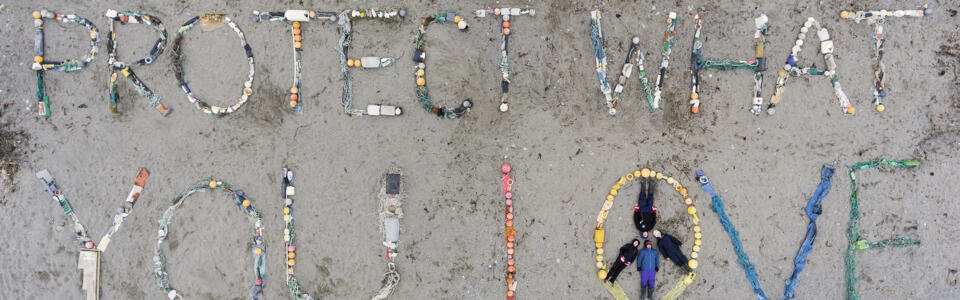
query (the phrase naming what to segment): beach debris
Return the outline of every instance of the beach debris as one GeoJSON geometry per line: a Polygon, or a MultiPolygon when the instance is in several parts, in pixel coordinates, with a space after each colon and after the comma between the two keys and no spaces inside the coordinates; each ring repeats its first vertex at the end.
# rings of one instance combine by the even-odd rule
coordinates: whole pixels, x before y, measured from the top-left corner
{"type": "Polygon", "coordinates": [[[366,110],[353,107],[353,87],[350,72],[351,67],[370,69],[377,69],[393,65],[396,59],[392,57],[369,56],[356,59],[348,58],[348,51],[353,39],[352,23],[353,19],[374,19],[386,22],[401,21],[406,15],[406,11],[402,8],[386,8],[382,9],[347,9],[335,16],[327,17],[337,21],[340,29],[340,37],[337,49],[339,55],[341,76],[343,83],[343,90],[341,100],[345,113],[350,116],[398,116],[402,114],[401,106],[380,104],[368,105],[366,110]]]}
{"type": "Polygon", "coordinates": [[[906,10],[883,10],[841,11],[840,16],[843,19],[852,20],[857,23],[865,20],[867,24],[875,24],[875,31],[873,36],[875,40],[874,63],[874,85],[872,88],[874,99],[873,103],[876,111],[881,112],[885,110],[883,101],[887,94],[885,87],[885,67],[883,63],[884,49],[886,35],[885,26],[888,17],[895,17],[899,18],[906,17],[921,17],[930,15],[933,11],[925,4],[922,9],[906,10]]]}
{"type": "Polygon", "coordinates": [[[167,31],[159,18],[139,11],[127,10],[120,12],[110,9],[104,14],[109,19],[110,31],[108,35],[107,48],[109,55],[108,63],[112,71],[108,85],[109,97],[109,110],[111,114],[116,115],[120,114],[119,107],[119,96],[117,90],[117,83],[121,75],[132,83],[140,95],[147,97],[150,103],[161,115],[166,116],[171,110],[161,103],[161,97],[150,89],[136,74],[130,65],[137,65],[141,66],[153,64],[164,51],[167,37],[167,31]],[[132,23],[149,25],[160,35],[146,56],[133,63],[127,63],[119,60],[115,26],[117,22],[123,25],[132,23]]]}
{"type": "Polygon", "coordinates": [[[659,108],[662,97],[662,91],[665,78],[673,45],[675,43],[676,31],[676,26],[678,22],[678,18],[676,12],[669,12],[667,20],[663,46],[661,50],[661,63],[658,69],[657,77],[653,99],[651,106],[653,111],[659,108]]]}
{"type": "Polygon", "coordinates": [[[33,11],[31,15],[33,19],[34,31],[34,55],[31,67],[35,72],[37,90],[36,94],[38,103],[38,112],[40,116],[50,117],[50,107],[49,98],[45,93],[44,72],[48,70],[62,71],[67,73],[79,71],[94,60],[99,51],[100,37],[97,27],[87,19],[73,14],[65,14],[55,13],[45,9],[37,11],[33,11]],[[58,21],[62,23],[72,23],[84,26],[88,29],[89,33],[91,49],[89,53],[80,59],[70,59],[59,61],[51,60],[45,55],[44,30],[44,19],[48,19],[58,21]]]}
{"type": "Polygon", "coordinates": [[[296,245],[295,241],[296,237],[293,213],[293,201],[292,197],[297,193],[293,184],[294,178],[293,170],[287,168],[283,168],[283,177],[281,181],[281,199],[283,203],[284,236],[283,234],[286,265],[286,284],[289,294],[291,300],[314,300],[316,298],[304,292],[302,287],[294,275],[294,267],[296,264],[296,245]]]}
{"type": "Polygon", "coordinates": [[[755,83],[751,111],[758,116],[762,110],[762,99],[761,95],[763,78],[763,73],[766,69],[766,58],[764,54],[768,17],[762,13],[754,20],[756,29],[753,40],[755,48],[755,58],[747,60],[741,60],[737,61],[729,59],[715,60],[706,59],[702,57],[703,40],[701,35],[702,25],[702,17],[700,12],[695,17],[695,33],[692,47],[691,64],[692,72],[690,101],[689,101],[691,113],[696,114],[700,113],[701,93],[701,70],[706,69],[714,69],[722,71],[741,69],[753,70],[755,83]]]}
{"type": "Polygon", "coordinates": [[[847,167],[849,177],[851,181],[850,212],[850,218],[846,232],[848,239],[848,247],[845,253],[845,276],[847,284],[847,300],[860,300],[856,287],[857,283],[856,266],[856,251],[870,249],[881,249],[889,246],[897,248],[902,248],[912,246],[920,246],[921,242],[912,238],[903,236],[891,238],[876,242],[869,242],[860,233],[860,225],[859,220],[861,216],[859,202],[860,191],[857,182],[856,172],[874,168],[879,169],[907,169],[917,167],[922,163],[918,159],[893,160],[882,158],[856,163],[847,167]]]}
{"type": "MultiPolygon", "coordinates": [[[[522,15],[526,15],[535,16],[536,12],[534,9],[522,8],[489,8],[480,9],[475,12],[476,16],[480,18],[487,16],[492,16],[501,19],[501,29],[503,40],[500,47],[501,57],[500,65],[501,77],[501,93],[499,109],[502,112],[507,112],[509,109],[508,100],[509,86],[510,82],[509,78],[512,68],[509,53],[509,47],[510,35],[512,30],[511,25],[511,18],[522,15]]],[[[455,15],[454,21],[456,24],[460,22],[455,15]]]]}
{"type": "Polygon", "coordinates": [[[699,224],[700,220],[692,198],[688,195],[688,191],[677,179],[651,169],[643,168],[626,174],[618,179],[611,188],[596,219],[597,223],[594,229],[595,255],[597,271],[597,276],[601,283],[615,299],[620,300],[628,299],[619,283],[611,285],[604,281],[608,274],[607,266],[604,262],[604,252],[603,245],[605,241],[605,223],[616,197],[627,183],[639,178],[646,178],[665,181],[669,185],[681,196],[687,212],[693,223],[692,229],[694,237],[692,248],[687,266],[690,269],[660,300],[670,300],[678,298],[688,285],[692,284],[696,276],[695,272],[699,265],[699,255],[702,245],[702,231],[699,224]]]}
{"type": "Polygon", "coordinates": [[[254,232],[249,249],[253,258],[254,274],[254,283],[248,291],[249,296],[253,299],[257,299],[261,296],[265,282],[266,256],[262,233],[263,229],[262,216],[255,208],[244,192],[235,188],[232,184],[223,181],[210,179],[197,182],[181,193],[174,197],[172,205],[166,209],[159,221],[158,237],[153,259],[155,267],[154,272],[158,284],[164,294],[171,300],[180,300],[184,298],[182,294],[171,286],[169,275],[167,271],[167,258],[163,250],[163,244],[170,232],[169,228],[176,210],[183,204],[185,199],[197,192],[215,191],[231,197],[233,204],[244,213],[254,226],[254,232]]]}
{"type": "Polygon", "coordinates": [[[766,110],[769,115],[773,115],[776,111],[775,106],[781,101],[783,92],[790,76],[798,77],[805,75],[821,75],[829,79],[839,103],[845,114],[853,114],[855,111],[848,98],[841,88],[839,80],[840,78],[837,68],[837,64],[834,55],[834,44],[827,29],[822,27],[818,21],[814,18],[810,17],[804,23],[799,31],[797,40],[791,50],[791,52],[781,70],[778,71],[778,76],[775,91],[771,98],[766,110]],[[812,34],[811,29],[815,30],[817,36],[820,41],[820,53],[823,57],[825,64],[825,69],[819,69],[815,65],[808,67],[802,67],[798,66],[799,54],[804,43],[805,38],[808,33],[812,34]]]}
{"type": "Polygon", "coordinates": [[[470,99],[465,99],[459,107],[453,108],[435,105],[430,97],[425,77],[426,59],[425,42],[423,38],[427,28],[430,24],[435,23],[443,24],[450,23],[455,24],[460,31],[464,32],[470,28],[467,22],[460,16],[452,12],[440,12],[425,18],[419,26],[414,41],[415,47],[412,59],[417,65],[414,72],[414,78],[417,86],[416,95],[418,100],[422,105],[425,110],[440,117],[448,119],[454,119],[462,117],[469,111],[473,104],[470,99]]]}
{"type": "Polygon", "coordinates": [[[227,16],[223,14],[210,13],[193,17],[182,25],[177,31],[177,35],[173,43],[173,50],[172,55],[173,61],[173,69],[181,89],[186,95],[188,100],[196,106],[200,110],[212,116],[220,116],[232,113],[238,110],[246,103],[253,92],[252,86],[255,74],[254,61],[254,55],[252,49],[245,39],[245,35],[237,25],[227,16]],[[249,71],[247,80],[243,84],[242,93],[238,101],[229,107],[210,106],[206,102],[195,96],[186,81],[183,63],[185,58],[182,50],[182,46],[184,34],[198,24],[206,31],[215,29],[221,27],[225,22],[238,36],[242,47],[245,53],[247,62],[249,66],[249,71]]]}
{"type": "Polygon", "coordinates": [[[515,255],[516,231],[514,227],[514,212],[513,205],[514,197],[512,188],[514,181],[510,173],[512,169],[511,164],[505,163],[501,167],[501,177],[502,189],[505,199],[505,226],[504,235],[506,240],[507,250],[507,262],[506,285],[507,289],[506,296],[506,300],[514,300],[518,283],[516,279],[515,255]]]}
{"type": "Polygon", "coordinates": [[[99,270],[101,253],[105,252],[111,240],[112,235],[118,231],[124,221],[132,212],[134,207],[142,192],[149,175],[145,168],[140,168],[134,181],[134,185],[114,217],[112,223],[96,245],[90,237],[70,203],[49,171],[45,169],[40,171],[36,175],[52,199],[56,202],[72,225],[75,235],[80,247],[80,252],[78,258],[78,268],[81,272],[82,283],[81,287],[85,294],[85,300],[99,300],[100,274],[99,270]]]}
{"type": "Polygon", "coordinates": [[[725,212],[723,200],[717,193],[707,177],[703,171],[697,170],[696,175],[704,191],[710,195],[712,199],[711,209],[717,214],[724,229],[730,238],[732,244],[738,258],[737,263],[744,269],[747,280],[752,286],[757,300],[763,300],[767,299],[759,283],[754,264],[750,262],[749,257],[744,251],[738,232],[725,212]]]}
{"type": "Polygon", "coordinates": [[[825,164],[821,169],[821,180],[817,188],[808,201],[805,211],[809,221],[805,238],[794,260],[794,268],[790,278],[786,281],[783,295],[780,300],[787,300],[795,298],[794,290],[799,283],[799,274],[804,269],[809,253],[812,252],[814,243],[818,232],[816,224],[816,220],[823,212],[821,202],[830,191],[832,177],[835,172],[835,168],[825,164]]]}
{"type": "Polygon", "coordinates": [[[396,259],[399,254],[397,250],[399,241],[400,225],[400,220],[403,216],[401,190],[401,174],[398,170],[387,173],[384,177],[384,185],[379,194],[378,200],[379,206],[379,220],[380,230],[384,237],[383,245],[387,247],[386,255],[387,263],[387,270],[384,275],[381,288],[377,292],[371,299],[376,300],[387,299],[400,282],[400,275],[396,265],[396,259]]]}
{"type": "Polygon", "coordinates": [[[294,51],[294,69],[293,84],[289,90],[289,95],[285,101],[289,101],[289,106],[299,113],[302,113],[301,84],[303,39],[302,28],[303,22],[308,22],[314,19],[329,20],[331,23],[337,21],[337,13],[333,12],[325,12],[305,10],[288,10],[281,12],[261,12],[254,9],[252,21],[291,22],[291,30],[292,44],[294,51]]]}
{"type": "Polygon", "coordinates": [[[652,91],[649,85],[643,65],[645,60],[644,55],[639,48],[640,37],[636,36],[631,39],[631,43],[616,86],[612,91],[606,79],[606,70],[607,62],[605,41],[603,40],[601,21],[602,17],[601,12],[598,8],[597,10],[591,11],[591,32],[590,36],[594,49],[596,68],[601,91],[604,95],[608,111],[609,116],[614,117],[616,116],[618,106],[627,81],[631,77],[634,67],[633,61],[636,56],[636,64],[639,70],[638,75],[640,80],[643,85],[642,89],[645,93],[646,98],[651,107],[654,111],[652,91]]]}

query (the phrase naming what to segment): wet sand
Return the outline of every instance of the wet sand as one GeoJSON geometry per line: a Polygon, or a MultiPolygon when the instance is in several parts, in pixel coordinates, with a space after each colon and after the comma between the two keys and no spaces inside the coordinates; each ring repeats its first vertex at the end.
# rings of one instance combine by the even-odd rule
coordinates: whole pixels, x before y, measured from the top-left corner
{"type": "MultiPolygon", "coordinates": [[[[819,181],[820,165],[831,164],[839,168],[818,223],[820,234],[796,290],[799,299],[839,299],[846,295],[843,272],[851,184],[844,166],[879,157],[924,159],[917,169],[858,173],[861,188],[862,234],[872,241],[905,234],[923,241],[922,247],[859,252],[859,292],[864,299],[950,299],[960,292],[956,217],[960,155],[958,57],[940,48],[959,44],[957,3],[929,2],[936,14],[922,19],[890,19],[885,58],[889,94],[883,114],[871,110],[873,26],[838,19],[840,9],[916,8],[924,2],[749,2],[604,2],[604,30],[608,46],[610,81],[615,81],[632,35],[639,35],[649,71],[657,65],[667,12],[679,13],[677,42],[666,80],[663,109],[650,113],[635,80],[629,82],[618,117],[608,118],[596,80],[588,23],[593,1],[506,2],[402,1],[409,15],[401,23],[353,22],[356,35],[351,56],[399,56],[397,65],[381,70],[353,70],[355,104],[400,103],[406,112],[399,118],[350,117],[342,113],[336,25],[317,21],[304,25],[303,114],[289,110],[285,101],[293,70],[288,24],[253,22],[248,16],[254,10],[314,9],[335,10],[389,3],[385,1],[304,1],[170,2],[150,0],[131,7],[114,1],[83,3],[60,1],[6,3],[0,12],[1,120],[4,134],[21,130],[28,136],[12,155],[20,166],[0,203],[1,299],[80,298],[76,243],[69,229],[58,231],[67,221],[33,174],[49,168],[95,240],[107,229],[140,166],[152,174],[132,216],[126,221],[102,259],[102,299],[164,299],[152,273],[157,221],[175,196],[200,179],[218,178],[244,189],[264,216],[268,263],[265,299],[286,299],[282,253],[281,168],[287,165],[297,172],[298,279],[312,295],[328,299],[365,299],[378,289],[385,266],[376,213],[380,176],[391,167],[403,169],[406,200],[398,262],[402,280],[393,299],[493,299],[503,297],[506,264],[499,166],[506,161],[514,165],[519,299],[606,299],[610,297],[595,277],[593,227],[607,190],[620,175],[644,166],[664,171],[688,187],[696,200],[704,236],[698,275],[682,299],[751,299],[753,295],[706,194],[695,183],[693,170],[705,170],[723,197],[768,297],[779,297],[808,223],[802,209],[819,181]],[[106,38],[94,63],[78,73],[47,72],[46,81],[53,114],[48,118],[37,116],[34,74],[30,69],[33,35],[30,12],[41,7],[80,15],[107,32],[106,9],[136,9],[159,16],[168,29],[168,50],[156,64],[135,70],[173,112],[163,118],[125,81],[120,86],[122,116],[108,115],[106,38]],[[753,18],[761,11],[769,16],[765,102],[773,92],[777,70],[788,54],[804,19],[816,16],[834,37],[842,85],[858,111],[855,116],[843,116],[826,78],[791,78],[775,117],[749,113],[753,80],[750,71],[704,71],[701,115],[690,115],[687,108],[693,14],[704,9],[704,57],[752,58],[753,18]],[[255,95],[238,113],[218,118],[201,113],[184,98],[171,69],[170,48],[179,24],[203,12],[227,12],[244,31],[256,57],[255,95]],[[466,34],[449,25],[430,27],[426,41],[430,57],[427,79],[435,102],[452,106],[469,97],[475,108],[462,120],[442,120],[421,109],[414,96],[412,41],[418,22],[429,14],[447,10],[461,13],[472,26],[466,34]],[[475,18],[473,10],[491,5],[535,7],[538,15],[511,20],[513,59],[510,113],[498,113],[500,25],[494,18],[475,18]]],[[[166,244],[172,285],[190,298],[243,299],[253,279],[249,254],[250,224],[225,196],[206,193],[193,196],[179,209],[166,244]]],[[[196,94],[215,105],[231,105],[239,95],[247,68],[235,34],[224,29],[207,32],[192,30],[184,42],[186,76],[196,94]]],[[[629,214],[640,187],[628,185],[622,191],[606,224],[608,252],[638,236],[629,214]]],[[[683,239],[685,252],[693,240],[691,223],[677,194],[660,185],[656,201],[661,211],[659,229],[683,239]]],[[[53,58],[79,57],[88,51],[85,30],[48,21],[46,52],[53,58]]],[[[143,57],[157,36],[147,25],[118,26],[121,60],[143,57]]],[[[681,276],[672,264],[661,269],[655,296],[663,295],[681,276]]],[[[631,298],[639,294],[639,274],[630,267],[619,280],[631,298]]],[[[822,66],[811,36],[800,59],[822,66]]]]}

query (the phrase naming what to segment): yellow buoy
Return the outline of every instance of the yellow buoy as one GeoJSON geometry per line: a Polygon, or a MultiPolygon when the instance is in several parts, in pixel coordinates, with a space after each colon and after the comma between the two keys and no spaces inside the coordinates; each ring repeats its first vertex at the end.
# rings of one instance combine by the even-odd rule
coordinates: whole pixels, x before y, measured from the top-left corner
{"type": "Polygon", "coordinates": [[[613,189],[610,190],[610,195],[615,196],[616,196],[617,192],[617,190],[613,189]]]}
{"type": "Polygon", "coordinates": [[[612,201],[614,200],[614,196],[612,195],[607,195],[606,200],[608,201],[612,201]]]}
{"type": "Polygon", "coordinates": [[[848,106],[846,110],[846,113],[849,114],[854,114],[855,112],[855,108],[852,106],[848,106]]]}
{"type": "Polygon", "coordinates": [[[698,267],[698,263],[697,260],[693,259],[690,259],[688,262],[688,266],[692,269],[696,269],[698,267]]]}
{"type": "Polygon", "coordinates": [[[640,170],[635,170],[633,173],[634,177],[637,178],[641,177],[642,176],[642,172],[641,174],[640,170]]]}
{"type": "Polygon", "coordinates": [[[597,254],[600,255],[602,255],[604,252],[602,248],[598,248],[597,250],[597,254]]]}
{"type": "Polygon", "coordinates": [[[626,174],[625,177],[626,179],[631,181],[635,179],[635,178],[634,174],[630,173],[626,174]]]}
{"type": "Polygon", "coordinates": [[[288,251],[287,256],[290,259],[294,259],[296,255],[295,256],[295,252],[289,252],[288,251]]]}
{"type": "Polygon", "coordinates": [[[640,170],[641,172],[641,176],[645,178],[648,178],[650,175],[651,171],[649,169],[645,168],[644,168],[640,170]]]}
{"type": "Polygon", "coordinates": [[[40,12],[38,11],[33,11],[32,13],[32,17],[35,19],[40,19],[42,16],[40,12]]]}
{"type": "Polygon", "coordinates": [[[454,23],[459,23],[461,19],[462,18],[458,15],[456,15],[453,20],[454,23]]]}
{"type": "Polygon", "coordinates": [[[352,59],[347,59],[347,66],[349,67],[353,67],[355,64],[354,60],[352,59]]]}
{"type": "Polygon", "coordinates": [[[209,186],[211,188],[216,188],[218,184],[216,181],[210,181],[209,186]]]}
{"type": "Polygon", "coordinates": [[[287,261],[287,265],[289,266],[293,266],[295,265],[295,261],[294,259],[290,259],[287,261]]]}
{"type": "Polygon", "coordinates": [[[840,17],[843,18],[847,18],[847,17],[849,13],[847,11],[843,11],[840,13],[840,17]]]}
{"type": "Polygon", "coordinates": [[[602,255],[598,255],[597,254],[596,259],[598,262],[602,262],[603,260],[603,259],[602,255]]]}
{"type": "Polygon", "coordinates": [[[425,84],[425,79],[422,77],[418,77],[416,80],[417,85],[420,86],[424,86],[425,84]]]}
{"type": "Polygon", "coordinates": [[[696,208],[693,206],[688,206],[687,212],[689,213],[687,214],[695,215],[696,213],[696,208]]]}
{"type": "Polygon", "coordinates": [[[597,272],[598,279],[604,280],[607,276],[607,271],[602,269],[597,272]]]}
{"type": "Polygon", "coordinates": [[[43,57],[41,56],[35,56],[34,59],[35,62],[38,63],[42,63],[43,61],[43,57]]]}
{"type": "Polygon", "coordinates": [[[701,232],[701,227],[697,225],[698,226],[694,226],[693,228],[694,232],[698,233],[701,232]]]}
{"type": "Polygon", "coordinates": [[[883,104],[879,104],[876,106],[876,110],[879,112],[883,112],[885,110],[885,106],[883,104]]]}
{"type": "Polygon", "coordinates": [[[262,249],[260,248],[254,248],[254,251],[253,251],[255,255],[261,255],[262,253],[262,249]]]}
{"type": "Polygon", "coordinates": [[[242,205],[244,207],[249,207],[250,205],[250,201],[248,200],[243,200],[242,205]]]}
{"type": "Polygon", "coordinates": [[[663,178],[664,175],[661,173],[656,173],[655,177],[659,180],[663,178]]]}

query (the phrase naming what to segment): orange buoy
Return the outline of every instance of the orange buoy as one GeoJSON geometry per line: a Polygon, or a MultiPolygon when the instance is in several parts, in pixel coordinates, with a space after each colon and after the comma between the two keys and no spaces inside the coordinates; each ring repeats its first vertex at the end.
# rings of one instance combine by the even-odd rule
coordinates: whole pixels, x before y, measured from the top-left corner
{"type": "Polygon", "coordinates": [[[507,218],[509,220],[513,220],[514,217],[512,213],[507,213],[506,219],[507,218]]]}
{"type": "Polygon", "coordinates": [[[510,266],[514,266],[515,264],[515,260],[513,259],[509,259],[508,261],[508,265],[510,266]]]}
{"type": "Polygon", "coordinates": [[[299,35],[301,34],[301,30],[298,28],[294,28],[293,30],[293,34],[295,35],[299,35]]]}
{"type": "Polygon", "coordinates": [[[505,28],[509,28],[510,26],[510,22],[508,21],[503,21],[502,23],[502,27],[505,28]]]}
{"type": "Polygon", "coordinates": [[[691,107],[691,112],[694,114],[698,114],[699,112],[699,108],[698,106],[695,106],[691,107]]]}
{"type": "Polygon", "coordinates": [[[515,237],[513,235],[509,235],[507,238],[508,242],[513,242],[515,241],[515,237]]]}
{"type": "Polygon", "coordinates": [[[506,226],[508,227],[512,227],[513,225],[513,221],[511,220],[507,220],[506,222],[506,226]]]}
{"type": "Polygon", "coordinates": [[[291,101],[297,101],[298,99],[298,98],[297,94],[291,94],[290,97],[291,101]]]}
{"type": "Polygon", "coordinates": [[[507,253],[511,255],[514,254],[514,249],[512,248],[508,248],[507,253]]]}
{"type": "Polygon", "coordinates": [[[294,35],[294,39],[297,43],[298,42],[302,41],[302,36],[300,34],[296,34],[294,35]]]}
{"type": "Polygon", "coordinates": [[[503,28],[503,34],[505,35],[509,35],[510,33],[510,29],[508,28],[503,28]]]}
{"type": "Polygon", "coordinates": [[[515,272],[515,267],[513,266],[508,266],[508,268],[507,268],[509,272],[515,272]]]}
{"type": "Polygon", "coordinates": [[[509,248],[513,248],[514,246],[514,242],[512,241],[508,241],[507,246],[509,248]]]}

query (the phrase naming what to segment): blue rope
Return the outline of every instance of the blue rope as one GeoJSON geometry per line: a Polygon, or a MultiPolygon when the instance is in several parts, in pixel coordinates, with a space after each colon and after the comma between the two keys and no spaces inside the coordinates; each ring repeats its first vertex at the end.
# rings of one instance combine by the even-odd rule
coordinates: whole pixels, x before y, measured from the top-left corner
{"type": "Polygon", "coordinates": [[[798,277],[800,273],[804,268],[809,254],[813,249],[813,244],[817,234],[817,227],[815,221],[822,213],[822,207],[821,202],[828,193],[831,186],[831,180],[836,168],[824,164],[821,170],[821,181],[816,190],[809,200],[805,210],[810,221],[807,230],[805,239],[795,258],[795,266],[791,276],[786,282],[784,293],[780,300],[787,300],[795,298],[794,290],[798,284],[798,277]]]}
{"type": "Polygon", "coordinates": [[[765,300],[767,299],[759,284],[754,265],[749,261],[749,257],[743,250],[738,231],[735,228],[726,214],[723,207],[723,201],[710,184],[707,177],[704,172],[697,170],[696,174],[703,190],[712,196],[712,203],[711,207],[713,211],[717,213],[720,218],[721,223],[724,229],[730,237],[733,246],[738,258],[738,264],[744,269],[747,279],[753,287],[758,300],[765,300]]]}

